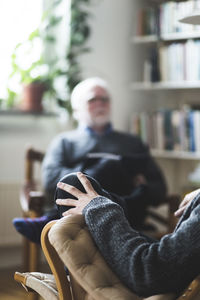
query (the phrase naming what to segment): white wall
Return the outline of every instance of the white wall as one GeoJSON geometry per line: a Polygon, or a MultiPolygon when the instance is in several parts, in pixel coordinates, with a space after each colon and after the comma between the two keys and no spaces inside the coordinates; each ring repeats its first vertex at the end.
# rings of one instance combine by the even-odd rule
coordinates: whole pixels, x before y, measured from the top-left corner
{"type": "Polygon", "coordinates": [[[19,243],[21,240],[19,234],[17,234],[12,224],[12,219],[15,217],[20,217],[22,213],[19,202],[19,197],[20,189],[24,176],[24,158],[25,150],[28,145],[31,145],[37,149],[45,151],[52,138],[60,131],[66,130],[67,126],[59,121],[56,117],[39,117],[20,115],[16,116],[10,115],[0,115],[0,246],[4,246],[19,243]]]}
{"type": "Polygon", "coordinates": [[[83,75],[84,77],[93,76],[99,76],[105,78],[108,82],[110,86],[113,100],[113,120],[114,124],[117,129],[127,130],[128,126],[128,121],[130,114],[131,98],[130,83],[132,75],[132,62],[133,58],[132,53],[132,47],[130,42],[130,37],[133,30],[132,25],[134,4],[134,0],[108,0],[110,1],[103,0],[99,1],[94,1],[91,10],[92,15],[90,20],[90,24],[92,29],[92,34],[88,44],[91,48],[91,52],[86,55],[84,54],[81,59],[82,66],[84,71],[83,75]]]}

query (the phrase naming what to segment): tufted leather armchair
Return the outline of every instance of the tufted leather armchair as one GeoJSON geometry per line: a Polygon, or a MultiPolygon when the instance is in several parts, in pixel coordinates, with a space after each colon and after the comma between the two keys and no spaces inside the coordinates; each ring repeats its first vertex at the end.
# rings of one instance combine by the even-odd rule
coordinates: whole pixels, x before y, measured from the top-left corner
{"type": "MultiPolygon", "coordinates": [[[[118,277],[114,274],[105,261],[98,250],[86,226],[83,216],[77,215],[75,216],[65,217],[57,221],[53,221],[47,224],[43,230],[41,239],[43,251],[49,264],[53,274],[31,273],[15,273],[15,279],[20,282],[30,291],[34,291],[41,295],[45,300],[73,300],[142,300],[121,283],[118,277]],[[69,271],[69,275],[67,276],[63,266],[66,265],[69,271]]],[[[152,300],[195,300],[200,299],[200,277],[198,277],[184,290],[182,295],[177,298],[175,294],[157,295],[145,299],[152,300]]]]}

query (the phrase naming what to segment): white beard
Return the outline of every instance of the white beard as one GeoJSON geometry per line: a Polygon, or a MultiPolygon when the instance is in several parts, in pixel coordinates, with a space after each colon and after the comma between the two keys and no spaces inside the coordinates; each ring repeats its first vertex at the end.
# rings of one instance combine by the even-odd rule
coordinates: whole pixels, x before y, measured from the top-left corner
{"type": "MultiPolygon", "coordinates": [[[[75,113],[74,116],[78,121],[81,124],[83,124],[87,126],[94,127],[101,127],[109,123],[110,121],[110,112],[103,113],[98,115],[98,113],[96,112],[97,115],[91,116],[87,111],[83,109],[84,110],[80,110],[75,113]]],[[[100,111],[99,112],[100,114],[100,111]]]]}
{"type": "Polygon", "coordinates": [[[100,115],[95,117],[94,119],[90,118],[90,124],[89,124],[91,127],[96,126],[100,126],[100,127],[105,125],[110,122],[110,114],[106,114],[108,115],[100,115]]]}
{"type": "Polygon", "coordinates": [[[103,108],[98,108],[91,114],[90,114],[87,112],[85,112],[85,116],[86,124],[92,127],[101,127],[107,124],[110,120],[110,111],[102,109],[103,108]]]}

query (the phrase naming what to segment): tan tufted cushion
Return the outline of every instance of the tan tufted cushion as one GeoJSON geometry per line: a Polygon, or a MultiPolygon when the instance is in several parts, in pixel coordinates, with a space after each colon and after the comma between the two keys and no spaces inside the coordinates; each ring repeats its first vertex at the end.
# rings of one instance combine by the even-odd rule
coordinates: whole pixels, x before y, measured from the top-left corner
{"type": "Polygon", "coordinates": [[[47,274],[38,272],[34,272],[28,273],[30,272],[24,273],[16,272],[16,276],[19,276],[25,278],[19,282],[25,282],[21,284],[26,288],[27,287],[32,289],[35,291],[45,299],[58,300],[58,294],[54,277],[52,274],[47,274]]]}
{"type": "MultiPolygon", "coordinates": [[[[71,216],[60,219],[51,229],[49,233],[49,238],[50,242],[54,247],[62,260],[78,283],[79,283],[90,296],[84,299],[88,299],[107,300],[113,299],[120,300],[125,299],[129,300],[130,299],[135,300],[139,298],[131,293],[126,287],[122,285],[120,281],[107,265],[103,258],[95,246],[93,241],[86,227],[83,216],[71,216]]],[[[81,299],[85,298],[78,298],[81,299]]]]}
{"type": "MultiPolygon", "coordinates": [[[[107,300],[113,299],[114,300],[137,300],[141,299],[130,291],[128,288],[123,285],[115,274],[111,270],[96,247],[86,226],[83,216],[77,215],[62,218],[52,227],[49,233],[49,238],[50,242],[54,247],[76,281],[82,286],[85,291],[75,297],[76,300],[84,299],[107,300]]],[[[175,299],[175,295],[159,295],[157,296],[149,297],[148,300],[170,300],[175,299]]]]}

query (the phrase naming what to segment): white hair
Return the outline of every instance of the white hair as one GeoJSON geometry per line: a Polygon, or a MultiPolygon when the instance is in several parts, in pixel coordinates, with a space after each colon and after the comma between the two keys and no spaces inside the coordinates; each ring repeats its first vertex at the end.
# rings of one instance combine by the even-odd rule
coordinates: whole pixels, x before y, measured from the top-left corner
{"type": "Polygon", "coordinates": [[[73,90],[71,96],[71,102],[73,110],[76,110],[74,111],[81,109],[84,104],[89,100],[88,97],[88,91],[94,87],[98,86],[106,90],[108,94],[109,95],[110,95],[107,82],[104,80],[98,77],[92,77],[87,79],[86,79],[77,84],[73,90]]]}

